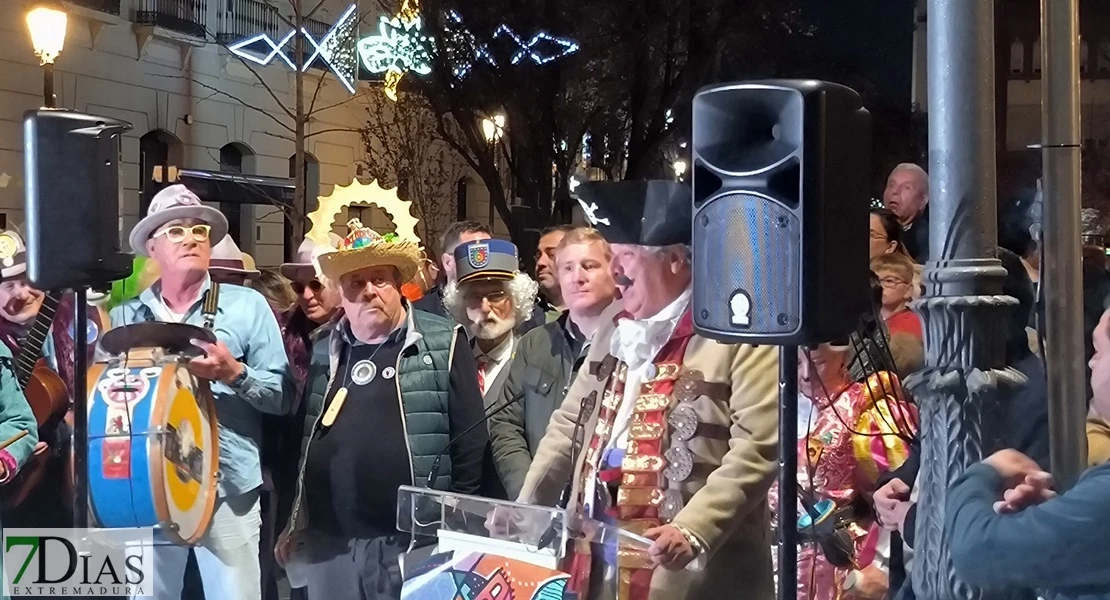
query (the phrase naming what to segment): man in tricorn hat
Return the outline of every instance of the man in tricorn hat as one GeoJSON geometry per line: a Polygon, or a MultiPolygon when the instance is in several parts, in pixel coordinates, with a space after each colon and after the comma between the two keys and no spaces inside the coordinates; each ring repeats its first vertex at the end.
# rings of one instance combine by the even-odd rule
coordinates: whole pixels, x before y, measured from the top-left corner
{"type": "MultiPolygon", "coordinates": [[[[247,287],[213,283],[209,271],[212,247],[227,235],[228,225],[223,213],[202,204],[197,195],[179,183],[163,189],[153,199],[147,214],[132,230],[128,239],[134,253],[152,258],[159,266],[160,278],[137,297],[113,309],[109,315],[114,326],[151,321],[203,325],[202,303],[212,289],[218,289],[218,306],[212,325],[218,342],[193,341],[206,354],[187,363],[192,375],[210,381],[218,413],[220,477],[217,502],[211,525],[195,550],[207,598],[235,597],[248,600],[260,598],[259,540],[261,471],[259,449],[262,439],[262,414],[286,414],[292,399],[292,380],[276,319],[264,296],[247,287]]],[[[179,600],[190,548],[176,545],[155,545],[154,552],[157,563],[153,585],[155,598],[179,600]]]]}
{"type": "Polygon", "coordinates": [[[423,255],[416,244],[389,234],[383,237],[354,219],[348,225],[350,232],[337,250],[317,257],[323,278],[339,295],[343,311],[329,338],[328,384],[322,415],[315,421],[302,464],[293,514],[274,552],[291,575],[298,569],[305,575],[309,598],[381,600],[400,597],[401,580],[398,558],[408,547],[409,538],[396,530],[398,487],[408,485],[473,494],[479,489],[488,434],[481,426],[455,440],[465,429],[483,420],[483,410],[473,355],[458,325],[442,317],[413,309],[399,289],[417,273],[423,255]],[[443,469],[433,469],[441,452],[443,469]]]}
{"type": "Polygon", "coordinates": [[[774,597],[767,496],[776,471],[778,362],[775,348],[720,344],[693,333],[691,310],[691,204],[689,188],[669,181],[586,183],[579,188],[580,201],[589,221],[612,245],[611,271],[623,297],[622,310],[599,327],[585,361],[537,450],[518,501],[554,505],[568,485],[569,508],[655,540],[649,550],[623,549],[618,561],[599,548],[578,544],[567,568],[579,597],[651,600],[742,596],[761,600],[774,597]]]}

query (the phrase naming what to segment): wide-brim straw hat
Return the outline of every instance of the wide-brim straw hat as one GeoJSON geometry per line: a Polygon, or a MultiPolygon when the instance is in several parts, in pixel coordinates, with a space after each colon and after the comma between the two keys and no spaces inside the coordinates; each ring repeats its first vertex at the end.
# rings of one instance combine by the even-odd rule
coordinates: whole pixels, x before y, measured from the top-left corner
{"type": "Polygon", "coordinates": [[[260,275],[260,271],[256,269],[254,259],[248,254],[241,251],[231,236],[227,236],[212,249],[209,272],[229,273],[253,277],[260,275]]]}
{"type": "Polygon", "coordinates": [[[378,266],[392,266],[400,271],[402,283],[409,282],[414,278],[424,257],[421,249],[417,243],[397,238],[392,235],[384,237],[371,229],[364,227],[358,219],[353,219],[347,224],[350,232],[335,251],[322,254],[317,257],[321,274],[332,282],[338,282],[341,276],[362,269],[378,266]]]}

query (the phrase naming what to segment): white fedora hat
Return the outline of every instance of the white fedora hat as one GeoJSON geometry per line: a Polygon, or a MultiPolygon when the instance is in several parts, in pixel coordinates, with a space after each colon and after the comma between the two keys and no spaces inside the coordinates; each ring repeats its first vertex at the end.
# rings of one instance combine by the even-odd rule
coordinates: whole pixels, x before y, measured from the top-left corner
{"type": "Polygon", "coordinates": [[[146,243],[157,230],[170,221],[189,218],[197,219],[211,227],[209,241],[215,247],[227,234],[229,225],[226,218],[219,210],[203,205],[198,197],[181,183],[166,187],[156,194],[152,200],[147,215],[137,223],[130,233],[129,242],[132,249],[138,255],[147,256],[146,243]]]}
{"type": "Polygon", "coordinates": [[[240,274],[250,277],[260,275],[260,271],[255,268],[252,257],[249,265],[247,264],[248,254],[242,252],[229,234],[213,247],[210,262],[209,271],[240,274]]]}

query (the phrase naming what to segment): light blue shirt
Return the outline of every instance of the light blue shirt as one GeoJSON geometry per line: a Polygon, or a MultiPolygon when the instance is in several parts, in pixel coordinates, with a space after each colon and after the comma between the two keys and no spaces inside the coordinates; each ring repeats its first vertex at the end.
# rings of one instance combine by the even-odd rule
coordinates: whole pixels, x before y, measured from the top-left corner
{"type": "MultiPolygon", "coordinates": [[[[246,368],[246,379],[233,387],[220,382],[211,382],[219,423],[219,460],[221,475],[219,490],[221,496],[234,496],[253,490],[262,484],[260,457],[262,430],[262,413],[285,415],[291,408],[294,387],[291,371],[278,324],[269,305],[261,294],[250,288],[226,284],[220,286],[217,312],[213,326],[217,337],[246,368]]],[[[160,317],[166,310],[160,296],[161,285],[159,280],[139,296],[111,310],[110,321],[115,326],[166,319],[160,317]]],[[[207,278],[199,298],[188,310],[182,322],[203,327],[202,300],[212,281],[207,278]]]]}

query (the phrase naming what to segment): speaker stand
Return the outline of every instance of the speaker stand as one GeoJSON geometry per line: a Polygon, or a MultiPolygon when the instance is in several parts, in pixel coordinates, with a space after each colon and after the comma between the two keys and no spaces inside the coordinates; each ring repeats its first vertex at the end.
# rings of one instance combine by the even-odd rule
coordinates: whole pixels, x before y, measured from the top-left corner
{"type": "Polygon", "coordinates": [[[797,600],[797,542],[798,538],[797,523],[798,492],[797,487],[797,407],[798,346],[781,346],[780,351],[779,413],[779,434],[778,527],[778,555],[777,600],[797,600]]]}
{"type": "Polygon", "coordinates": [[[74,358],[73,405],[73,425],[72,434],[74,502],[73,509],[73,527],[79,529],[88,528],[88,461],[87,400],[88,340],[87,287],[78,287],[73,290],[75,295],[75,317],[73,325],[73,338],[75,343],[74,358]]]}

